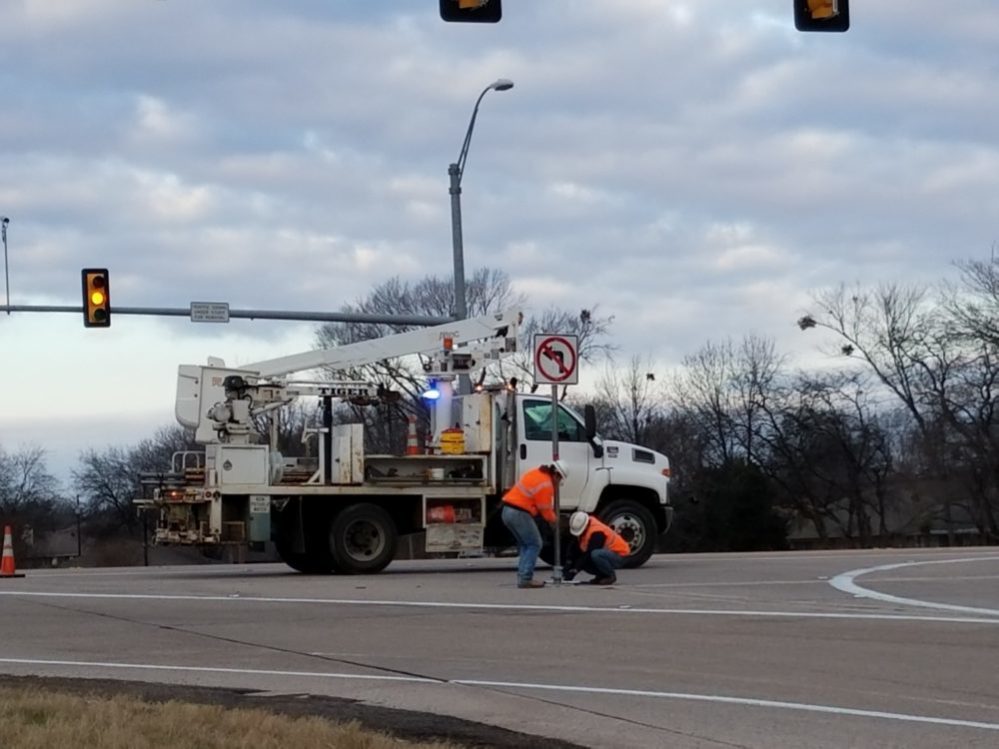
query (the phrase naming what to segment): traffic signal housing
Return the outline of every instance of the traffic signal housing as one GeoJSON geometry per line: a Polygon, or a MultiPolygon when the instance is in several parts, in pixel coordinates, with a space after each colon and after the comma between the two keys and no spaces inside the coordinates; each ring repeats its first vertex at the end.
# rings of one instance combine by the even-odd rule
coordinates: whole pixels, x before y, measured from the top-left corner
{"type": "Polygon", "coordinates": [[[440,0],[440,15],[443,20],[449,22],[495,23],[500,22],[502,15],[501,0],[440,0]]]}
{"type": "Polygon", "coordinates": [[[107,269],[85,268],[82,273],[83,313],[85,327],[109,327],[111,323],[111,316],[109,282],[109,274],[107,269]]]}
{"type": "Polygon", "coordinates": [[[798,31],[809,32],[844,32],[848,30],[850,25],[849,12],[849,0],[793,0],[794,6],[795,26],[798,31]]]}

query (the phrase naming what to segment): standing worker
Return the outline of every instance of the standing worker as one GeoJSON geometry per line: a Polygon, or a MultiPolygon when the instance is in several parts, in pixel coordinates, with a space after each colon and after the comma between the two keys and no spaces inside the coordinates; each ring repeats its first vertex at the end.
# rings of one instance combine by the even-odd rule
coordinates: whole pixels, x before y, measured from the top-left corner
{"type": "Polygon", "coordinates": [[[630,547],[627,541],[606,524],[582,511],[577,511],[570,518],[570,532],[576,539],[576,543],[571,546],[568,553],[567,567],[564,577],[567,581],[572,579],[580,569],[595,576],[589,583],[596,585],[613,585],[616,581],[616,570],[623,566],[624,559],[630,552],[630,547]]]}
{"type": "Polygon", "coordinates": [[[542,588],[545,581],[534,580],[534,571],[537,559],[542,546],[542,537],[537,522],[538,516],[554,528],[557,520],[554,508],[555,481],[564,481],[567,475],[566,467],[560,460],[550,465],[543,465],[526,472],[513,487],[502,498],[502,520],[515,538],[518,548],[518,588],[542,588]]]}

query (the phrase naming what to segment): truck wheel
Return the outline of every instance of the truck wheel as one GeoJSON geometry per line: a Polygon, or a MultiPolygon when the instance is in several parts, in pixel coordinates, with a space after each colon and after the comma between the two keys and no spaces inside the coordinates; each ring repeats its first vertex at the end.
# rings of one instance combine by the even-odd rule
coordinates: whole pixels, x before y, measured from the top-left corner
{"type": "MultiPolygon", "coordinates": [[[[276,550],[282,561],[294,570],[306,574],[331,574],[334,570],[331,554],[304,553],[291,551],[289,543],[284,543],[280,536],[275,542],[276,550]]],[[[312,553],[316,551],[311,549],[312,553]]]]}
{"type": "Polygon", "coordinates": [[[305,538],[305,552],[292,550],[292,541],[288,534],[279,533],[274,540],[274,547],[282,561],[297,572],[301,572],[307,575],[329,575],[336,571],[333,567],[333,556],[326,547],[326,538],[316,538],[314,534],[305,538]]]}
{"type": "Polygon", "coordinates": [[[629,568],[639,567],[647,561],[655,550],[657,532],[655,520],[650,511],[640,504],[629,500],[619,500],[611,503],[599,513],[600,518],[626,540],[631,548],[631,554],[625,558],[624,567],[629,568]]]}
{"type": "Polygon", "coordinates": [[[279,517],[274,538],[276,551],[284,563],[296,571],[306,574],[322,574],[327,575],[335,572],[333,557],[329,549],[328,534],[322,530],[329,524],[328,515],[319,512],[319,508],[306,503],[297,509],[289,507],[279,517]],[[302,524],[301,532],[304,536],[304,549],[296,552],[294,539],[296,534],[295,525],[302,524]],[[302,520],[296,515],[303,512],[302,520]]]}
{"type": "Polygon", "coordinates": [[[376,573],[385,568],[394,558],[398,536],[394,521],[386,511],[377,505],[369,503],[360,503],[346,507],[334,517],[330,529],[329,543],[335,568],[344,574],[376,573]]]}

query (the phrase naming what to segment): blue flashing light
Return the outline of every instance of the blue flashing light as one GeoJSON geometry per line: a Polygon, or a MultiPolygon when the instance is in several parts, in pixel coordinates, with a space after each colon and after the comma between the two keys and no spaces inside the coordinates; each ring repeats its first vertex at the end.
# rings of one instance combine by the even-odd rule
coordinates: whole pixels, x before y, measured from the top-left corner
{"type": "Polygon", "coordinates": [[[431,381],[427,389],[422,394],[422,398],[429,400],[437,400],[442,396],[436,382],[431,381]]]}

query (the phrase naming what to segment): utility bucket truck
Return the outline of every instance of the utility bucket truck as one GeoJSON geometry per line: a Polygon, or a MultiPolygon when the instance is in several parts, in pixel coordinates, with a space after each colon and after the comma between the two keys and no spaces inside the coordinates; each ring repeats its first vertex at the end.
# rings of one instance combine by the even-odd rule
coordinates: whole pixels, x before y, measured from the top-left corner
{"type": "Polygon", "coordinates": [[[178,374],[176,417],[205,450],[176,453],[170,472],[144,474],[145,496],[135,504],[156,514],[155,543],[259,548],[271,540],[282,560],[301,573],[378,573],[392,561],[400,534],[422,534],[427,554],[498,551],[515,545],[498,512],[501,497],[523,472],[551,460],[553,422],[557,425],[561,460],[569,469],[560,491],[560,510],[594,512],[630,542],[629,566],[640,566],[653,554],[657,537],[669,529],[673,512],[668,500],[669,464],[667,457],[644,447],[600,438],[591,405],[582,416],[562,404],[554,415],[551,398],[517,391],[515,381],[475,388],[476,392],[455,396],[452,384],[459,375],[485,371],[516,352],[521,313],[510,311],[233,368],[212,357],[205,366],[181,365],[178,374]],[[344,372],[372,363],[419,353],[428,379],[435,382],[440,396],[432,403],[430,440],[424,449],[410,445],[404,454],[367,454],[362,424],[334,423],[334,404],[339,401],[376,404],[393,395],[380,386],[359,381],[293,380],[289,375],[317,370],[344,372]],[[307,431],[317,442],[311,458],[278,453],[276,414],[302,396],[318,398],[320,423],[307,431]],[[271,414],[269,435],[258,432],[261,416],[271,414]]]}

